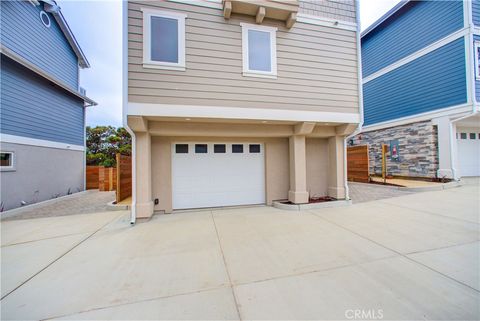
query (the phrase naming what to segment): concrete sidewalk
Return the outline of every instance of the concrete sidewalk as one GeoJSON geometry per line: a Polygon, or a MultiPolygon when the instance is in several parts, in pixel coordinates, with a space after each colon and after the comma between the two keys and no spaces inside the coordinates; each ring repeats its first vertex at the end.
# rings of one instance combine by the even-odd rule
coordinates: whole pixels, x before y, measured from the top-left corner
{"type": "Polygon", "coordinates": [[[480,316],[479,241],[479,186],[475,184],[442,191],[420,193],[345,207],[298,212],[284,211],[269,207],[258,207],[190,212],[156,216],[149,222],[130,227],[128,212],[114,212],[2,222],[2,319],[210,319],[214,320],[263,319],[345,319],[359,311],[378,318],[407,320],[418,319],[478,320],[480,316]]]}

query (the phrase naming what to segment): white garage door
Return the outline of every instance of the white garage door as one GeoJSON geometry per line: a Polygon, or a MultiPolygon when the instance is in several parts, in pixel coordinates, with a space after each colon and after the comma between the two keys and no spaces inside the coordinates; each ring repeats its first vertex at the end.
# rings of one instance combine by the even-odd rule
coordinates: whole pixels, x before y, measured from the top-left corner
{"type": "Polygon", "coordinates": [[[471,131],[462,131],[460,130],[457,136],[458,148],[458,155],[460,175],[463,176],[480,176],[480,130],[475,132],[471,131]]]}
{"type": "Polygon", "coordinates": [[[181,209],[226,206],[258,204],[265,204],[265,182],[264,159],[264,148],[262,144],[254,143],[174,143],[172,147],[172,177],[173,209],[181,209]]]}

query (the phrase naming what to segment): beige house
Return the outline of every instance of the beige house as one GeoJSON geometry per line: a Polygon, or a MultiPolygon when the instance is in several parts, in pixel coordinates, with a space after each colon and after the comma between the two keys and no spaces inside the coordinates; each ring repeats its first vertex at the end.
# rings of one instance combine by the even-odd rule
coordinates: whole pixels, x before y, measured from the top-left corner
{"type": "Polygon", "coordinates": [[[353,0],[189,0],[151,1],[128,1],[124,8],[125,61],[129,63],[124,76],[124,121],[134,138],[133,210],[132,223],[137,218],[149,218],[156,211],[170,212],[180,209],[257,204],[271,205],[274,200],[288,200],[294,203],[309,203],[309,197],[327,195],[339,199],[347,199],[345,149],[345,138],[356,130],[361,122],[358,8],[353,0]]]}

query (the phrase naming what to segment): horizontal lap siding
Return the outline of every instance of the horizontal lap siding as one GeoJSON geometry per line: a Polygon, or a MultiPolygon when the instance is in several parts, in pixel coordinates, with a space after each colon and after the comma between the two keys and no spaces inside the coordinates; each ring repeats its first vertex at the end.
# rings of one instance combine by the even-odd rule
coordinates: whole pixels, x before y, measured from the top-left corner
{"type": "Polygon", "coordinates": [[[464,37],[459,39],[369,82],[364,85],[364,101],[365,125],[370,125],[381,122],[386,121],[465,103],[467,99],[465,62],[464,55],[464,37]]]}
{"type": "Polygon", "coordinates": [[[462,1],[423,1],[419,2],[413,1],[401,9],[388,20],[362,38],[362,59],[363,77],[366,77],[395,62],[418,51],[419,50],[445,37],[454,32],[463,28],[463,5],[462,1]]]}
{"type": "Polygon", "coordinates": [[[64,82],[72,88],[76,90],[78,87],[78,60],[76,56],[52,14],[48,13],[52,25],[48,28],[44,26],[40,19],[40,12],[44,5],[34,6],[29,1],[1,1],[1,39],[2,45],[13,51],[28,61],[55,77],[64,82]]]}
{"type": "Polygon", "coordinates": [[[1,86],[0,99],[1,106],[0,115],[0,132],[5,134],[79,145],[84,145],[84,114],[83,101],[70,95],[60,88],[13,61],[2,56],[1,61],[2,68],[0,82],[1,86]]]}
{"type": "Polygon", "coordinates": [[[231,20],[225,20],[220,10],[176,3],[175,2],[129,2],[129,102],[174,104],[307,110],[358,113],[358,99],[356,49],[355,32],[299,23],[289,30],[281,22],[267,21],[263,24],[277,26],[277,47],[278,79],[242,77],[242,41],[240,22],[255,23],[252,17],[232,15],[231,20]],[[141,6],[162,10],[178,10],[186,13],[186,72],[143,68],[142,63],[143,52],[142,21],[141,6]]]}
{"type": "Polygon", "coordinates": [[[473,21],[474,25],[479,26],[480,26],[480,0],[473,0],[472,3],[472,11],[473,21]]]}

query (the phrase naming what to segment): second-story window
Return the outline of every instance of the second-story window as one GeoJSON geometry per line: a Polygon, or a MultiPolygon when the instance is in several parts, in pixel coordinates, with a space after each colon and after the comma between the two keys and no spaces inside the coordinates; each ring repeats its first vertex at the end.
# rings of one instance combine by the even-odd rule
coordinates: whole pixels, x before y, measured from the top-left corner
{"type": "Polygon", "coordinates": [[[476,80],[480,80],[480,41],[475,41],[474,44],[474,48],[475,66],[475,74],[476,80]]]}
{"type": "Polygon", "coordinates": [[[185,70],[185,21],[186,15],[181,13],[153,10],[143,8],[143,66],[149,68],[167,69],[176,70],[185,70]]]}
{"type": "Polygon", "coordinates": [[[243,68],[243,75],[246,76],[276,78],[277,74],[276,43],[276,34],[277,28],[273,27],[253,25],[254,24],[241,23],[242,29],[242,46],[243,68]]]}

